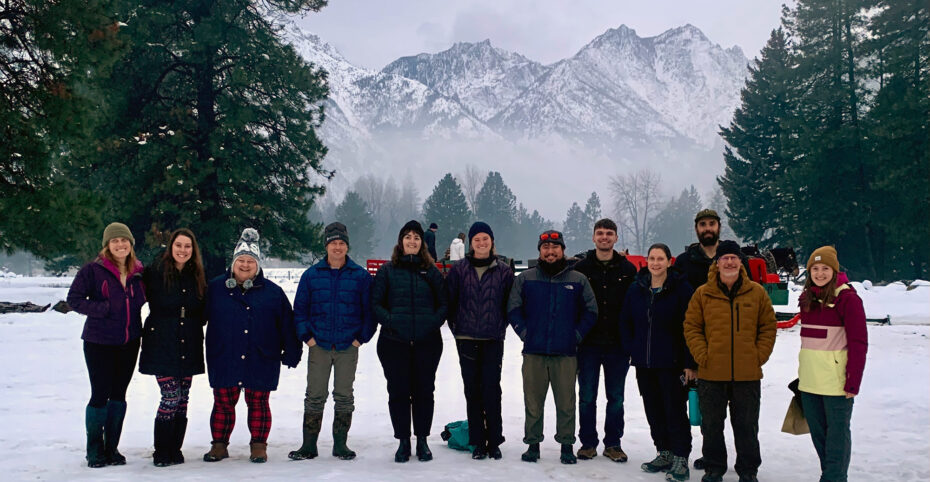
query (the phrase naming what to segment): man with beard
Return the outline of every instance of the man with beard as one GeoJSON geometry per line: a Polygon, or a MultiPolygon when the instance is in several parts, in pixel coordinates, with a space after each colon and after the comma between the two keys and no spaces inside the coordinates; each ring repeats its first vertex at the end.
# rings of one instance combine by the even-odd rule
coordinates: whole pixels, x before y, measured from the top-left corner
{"type": "Polygon", "coordinates": [[[576,356],[578,344],[596,322],[598,310],[596,298],[586,277],[570,268],[564,256],[565,243],[561,232],[551,230],[541,233],[538,242],[539,258],[538,265],[525,271],[516,278],[510,293],[507,306],[509,322],[524,344],[522,369],[525,409],[525,442],[530,448],[520,457],[527,462],[537,462],[540,456],[539,444],[543,439],[544,401],[551,385],[555,401],[557,429],[555,439],[561,446],[560,462],[564,464],[576,464],[577,460],[574,454],[576,397],[575,388],[578,363],[576,356]]]}

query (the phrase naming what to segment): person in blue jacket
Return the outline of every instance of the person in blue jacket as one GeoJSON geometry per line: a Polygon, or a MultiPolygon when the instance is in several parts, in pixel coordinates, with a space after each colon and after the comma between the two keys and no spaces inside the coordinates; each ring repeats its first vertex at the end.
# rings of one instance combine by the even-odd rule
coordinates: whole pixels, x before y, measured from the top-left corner
{"type": "Polygon", "coordinates": [[[250,461],[261,464],[267,460],[267,438],[271,427],[270,392],[276,390],[279,379],[281,363],[295,369],[301,358],[301,345],[296,335],[291,305],[284,292],[279,286],[264,277],[260,265],[259,233],[254,228],[245,228],[234,251],[232,267],[227,273],[214,279],[208,284],[206,314],[208,322],[205,342],[208,378],[214,394],[214,403],[211,415],[212,447],[204,456],[204,461],[215,462],[228,457],[229,438],[235,424],[235,407],[243,389],[248,407],[248,423],[251,436],[250,447],[250,461]]]}
{"type": "Polygon", "coordinates": [[[619,321],[627,351],[631,353],[631,364],[636,367],[636,377],[657,455],[653,460],[641,465],[642,470],[651,473],[666,472],[666,480],[680,481],[689,479],[688,459],[691,449],[691,431],[687,413],[687,390],[684,384],[697,378],[697,366],[686,344],[683,329],[684,319],[693,290],[684,275],[670,269],[671,252],[666,244],[652,244],[647,253],[647,266],[640,271],[625,298],[619,321]]]}
{"type": "Polygon", "coordinates": [[[135,368],[140,346],[141,328],[141,308],[146,302],[142,279],[143,265],[135,256],[133,235],[124,223],[111,223],[104,230],[101,250],[96,259],[82,268],[75,277],[67,295],[67,302],[74,311],[87,316],[82,334],[84,354],[91,385],[91,396],[85,410],[86,442],[86,459],[89,467],[99,468],[108,465],[124,465],[127,459],[117,451],[127,407],[126,392],[135,368]]]}
{"type": "Polygon", "coordinates": [[[370,293],[371,275],[348,256],[349,240],[347,229],[342,223],[334,222],[325,227],[324,234],[326,256],[303,273],[298,286],[294,304],[297,337],[308,346],[308,370],[303,422],[303,442],[300,448],[289,453],[289,458],[297,461],[318,456],[317,442],[328,392],[330,373],[334,376],[333,393],[335,415],[333,423],[333,456],[347,461],[357,456],[346,444],[354,407],[353,385],[358,361],[358,348],[372,338],[375,328],[371,312],[370,293]]]}
{"type": "Polygon", "coordinates": [[[539,259],[536,266],[525,271],[516,278],[508,300],[508,320],[524,344],[522,370],[526,420],[524,442],[530,446],[521,457],[526,462],[537,462],[540,455],[539,445],[543,438],[543,423],[545,399],[551,385],[555,401],[557,426],[555,440],[562,445],[560,460],[563,464],[576,464],[577,459],[574,453],[576,397],[575,388],[577,369],[577,346],[594,325],[598,314],[597,300],[587,278],[582,274],[570,268],[564,254],[565,245],[562,233],[552,230],[541,233],[538,241],[539,259]]]}

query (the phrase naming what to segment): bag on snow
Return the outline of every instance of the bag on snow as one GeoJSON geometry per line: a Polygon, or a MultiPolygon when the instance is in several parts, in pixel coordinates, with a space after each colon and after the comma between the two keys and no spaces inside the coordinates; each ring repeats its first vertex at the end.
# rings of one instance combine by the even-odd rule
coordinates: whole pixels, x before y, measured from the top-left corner
{"type": "Polygon", "coordinates": [[[795,435],[802,435],[810,433],[810,430],[804,414],[800,399],[800,394],[798,389],[799,379],[796,379],[787,386],[794,394],[789,404],[781,431],[783,432],[795,435]]]}
{"type": "Polygon", "coordinates": [[[441,433],[442,440],[447,442],[449,447],[456,450],[473,452],[475,446],[469,444],[469,433],[467,420],[462,420],[449,423],[445,425],[444,429],[441,433]]]}

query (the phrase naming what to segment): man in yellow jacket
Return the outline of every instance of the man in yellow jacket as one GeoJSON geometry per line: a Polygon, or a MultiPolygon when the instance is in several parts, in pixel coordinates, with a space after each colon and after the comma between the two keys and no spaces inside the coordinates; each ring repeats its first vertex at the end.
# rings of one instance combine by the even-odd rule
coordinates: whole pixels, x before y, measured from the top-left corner
{"type": "Polygon", "coordinates": [[[758,437],[758,425],[761,396],[762,365],[767,361],[774,347],[776,328],[775,314],[770,299],[762,286],[752,281],[741,262],[739,245],[732,241],[722,241],[718,246],[714,262],[709,269],[707,282],[697,288],[689,304],[684,325],[684,333],[688,347],[698,365],[698,388],[704,438],[703,449],[705,472],[702,482],[719,482],[727,469],[727,452],[723,433],[727,407],[729,406],[737,456],[735,467],[741,482],[757,481],[757,474],[761,459],[758,437]]]}

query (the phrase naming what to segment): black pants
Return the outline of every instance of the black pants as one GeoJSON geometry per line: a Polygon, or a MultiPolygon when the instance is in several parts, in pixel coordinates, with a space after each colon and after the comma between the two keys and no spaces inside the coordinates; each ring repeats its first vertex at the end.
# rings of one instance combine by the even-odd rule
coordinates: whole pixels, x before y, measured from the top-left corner
{"type": "Polygon", "coordinates": [[[804,414],[809,426],[811,437],[820,461],[822,474],[820,482],[846,482],[851,453],[851,438],[850,423],[854,399],[843,396],[825,396],[801,391],[801,398],[804,414]]]}
{"type": "Polygon", "coordinates": [[[761,390],[761,381],[721,382],[699,380],[698,385],[699,402],[702,415],[703,447],[703,454],[706,472],[721,475],[727,471],[727,453],[724,436],[724,424],[729,406],[732,427],[737,456],[735,466],[737,473],[742,476],[756,475],[761,464],[761,457],[758,436],[761,390]]]}
{"type": "Polygon", "coordinates": [[[433,417],[434,404],[435,377],[443,347],[441,336],[439,330],[416,342],[399,341],[380,335],[377,344],[377,351],[386,378],[389,397],[389,411],[396,439],[410,438],[411,414],[415,436],[429,436],[433,417]]]}
{"type": "Polygon", "coordinates": [[[502,393],[500,385],[504,344],[502,340],[476,340],[458,339],[456,341],[464,387],[469,428],[469,444],[481,447],[487,446],[496,447],[504,442],[502,423],[501,401],[502,393]]]}
{"type": "Polygon", "coordinates": [[[88,405],[95,408],[105,408],[108,400],[115,401],[125,401],[126,392],[135,368],[140,346],[140,340],[138,338],[122,345],[105,345],[84,341],[83,348],[91,385],[91,397],[88,405]]]}
{"type": "Polygon", "coordinates": [[[636,376],[639,390],[642,397],[646,416],[650,428],[650,432],[657,451],[669,450],[676,456],[688,458],[691,451],[691,428],[687,413],[687,392],[680,380],[682,370],[671,368],[650,368],[636,367],[636,376]]]}

